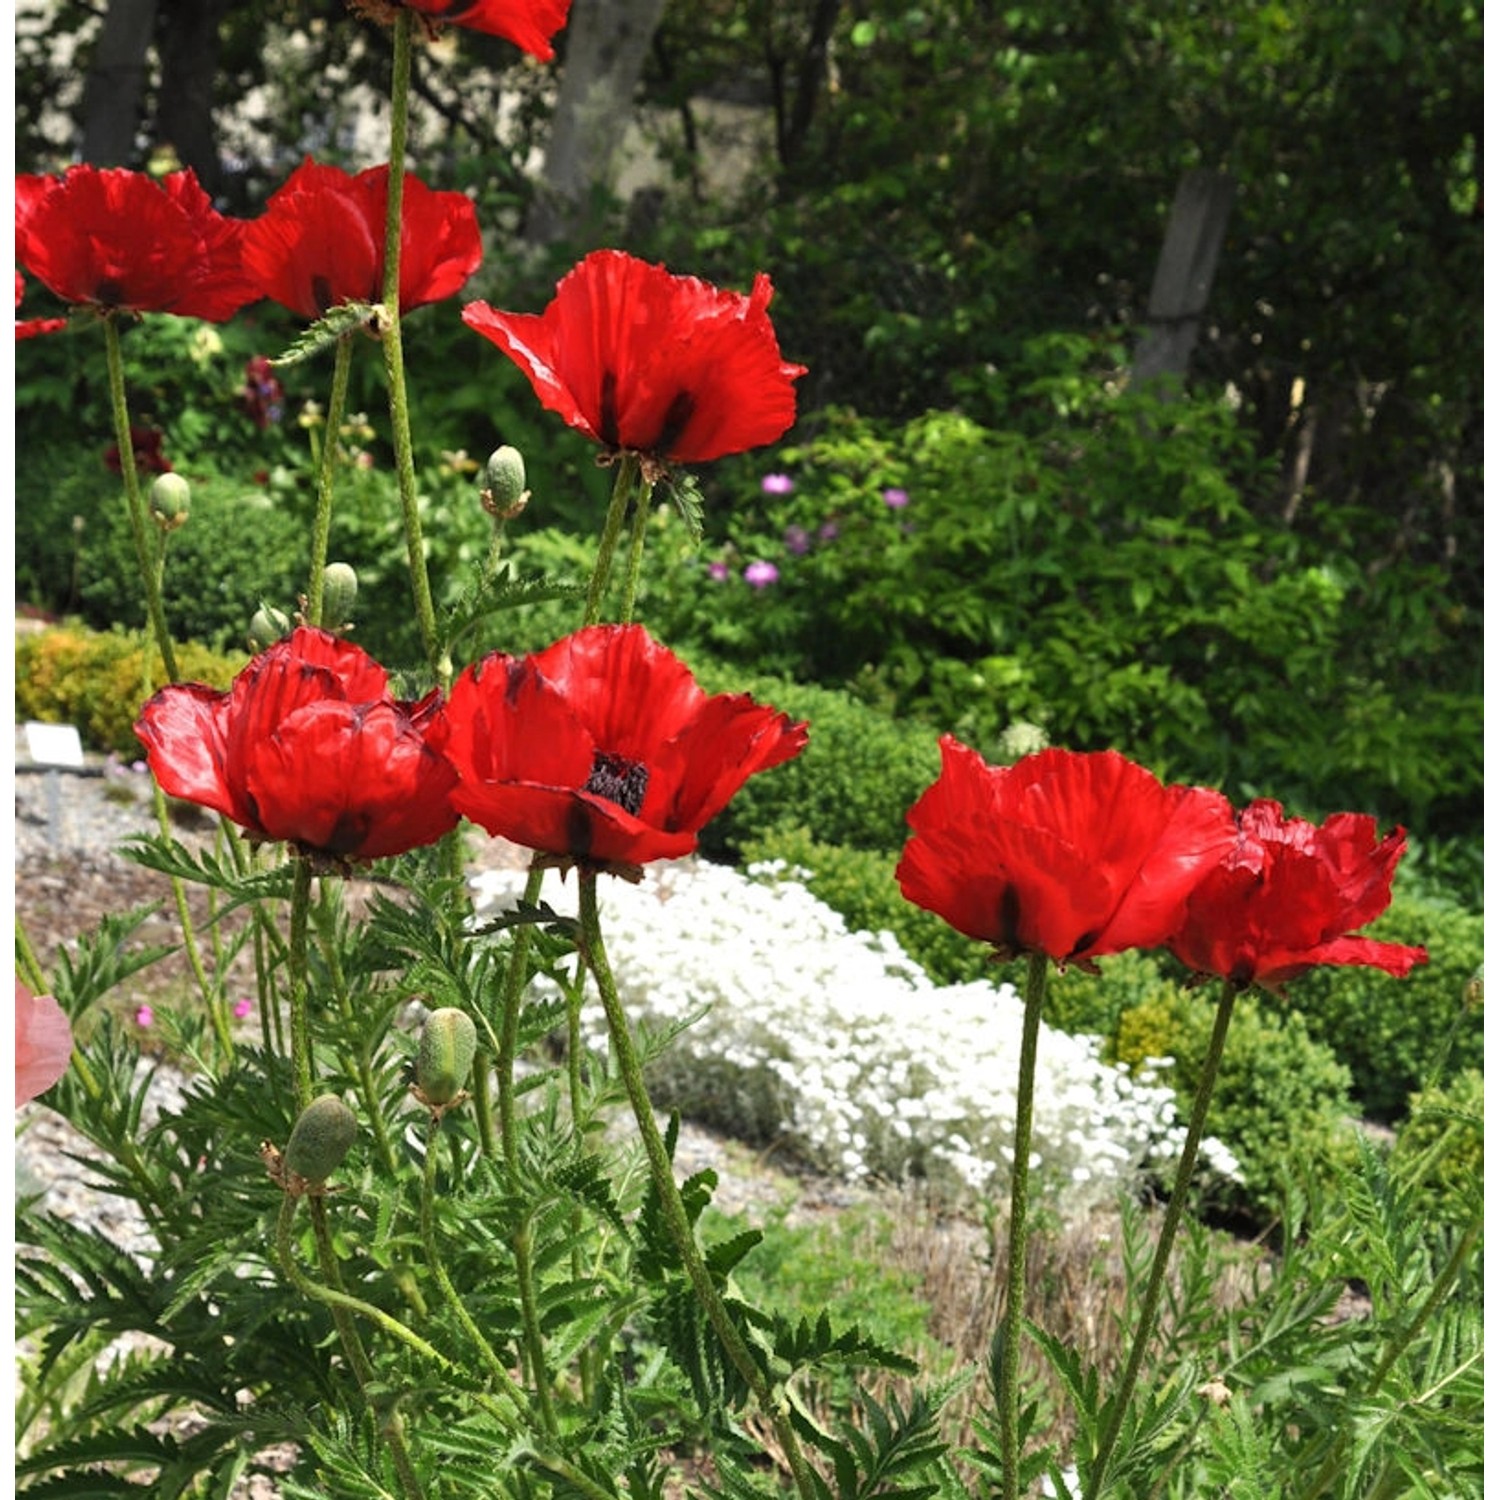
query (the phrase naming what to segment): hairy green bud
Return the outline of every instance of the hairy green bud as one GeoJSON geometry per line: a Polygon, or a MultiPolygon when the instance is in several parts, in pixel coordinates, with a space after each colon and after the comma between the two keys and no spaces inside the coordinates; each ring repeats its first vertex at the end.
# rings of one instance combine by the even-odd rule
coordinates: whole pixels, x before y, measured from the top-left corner
{"type": "Polygon", "coordinates": [[[489,514],[500,520],[512,519],[523,510],[529,498],[524,460],[519,451],[513,447],[506,445],[498,448],[490,455],[481,477],[480,497],[482,505],[489,514]]]}
{"type": "Polygon", "coordinates": [[[189,516],[191,492],[188,482],[179,474],[168,472],[158,476],[152,485],[149,494],[149,509],[153,518],[163,531],[175,530],[186,522],[189,516]]]}
{"type": "Polygon", "coordinates": [[[268,648],[291,631],[290,618],[283,612],[270,606],[262,605],[253,616],[248,629],[248,643],[251,650],[257,652],[268,648]]]}
{"type": "Polygon", "coordinates": [[[285,1170],[313,1185],[321,1184],[343,1162],[359,1131],[355,1115],[339,1096],[328,1094],[314,1099],[300,1115],[294,1126],[283,1157],[285,1170]]]}
{"type": "Polygon", "coordinates": [[[468,1014],[458,1008],[446,1007],[432,1011],[426,1018],[420,1035],[416,1074],[418,1088],[426,1102],[436,1108],[450,1104],[465,1086],[473,1063],[477,1042],[476,1027],[468,1014]]]}
{"type": "Polygon", "coordinates": [[[337,632],[350,623],[358,588],[358,579],[354,570],[348,563],[332,562],[323,569],[322,620],[326,629],[337,632]]]}

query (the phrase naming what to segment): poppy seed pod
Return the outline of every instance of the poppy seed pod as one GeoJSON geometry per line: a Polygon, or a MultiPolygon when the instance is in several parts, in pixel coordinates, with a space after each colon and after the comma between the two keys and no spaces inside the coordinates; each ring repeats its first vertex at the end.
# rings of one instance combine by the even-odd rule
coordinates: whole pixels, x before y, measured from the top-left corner
{"type": "Polygon", "coordinates": [[[350,623],[358,590],[358,580],[354,569],[346,563],[335,562],[327,565],[323,572],[323,588],[322,617],[328,629],[339,631],[350,623]]]}
{"type": "Polygon", "coordinates": [[[174,531],[188,520],[190,508],[190,487],[186,480],[176,473],[169,472],[159,475],[152,485],[149,493],[149,507],[153,518],[163,531],[174,531]]]}
{"type": "Polygon", "coordinates": [[[432,1011],[425,1020],[420,1037],[417,1064],[417,1085],[427,1103],[435,1108],[452,1103],[462,1089],[470,1073],[477,1045],[477,1034],[473,1020],[461,1009],[446,1007],[432,1011]]]}
{"type": "Polygon", "coordinates": [[[266,649],[291,632],[291,621],[285,613],[271,606],[262,605],[253,616],[248,629],[247,637],[249,646],[252,651],[258,652],[266,649]]]}
{"type": "Polygon", "coordinates": [[[512,519],[523,510],[530,496],[526,488],[526,474],[523,456],[513,446],[505,445],[497,448],[490,456],[482,473],[480,495],[482,506],[490,515],[502,520],[512,519]]]}
{"type": "Polygon", "coordinates": [[[317,1097],[304,1109],[294,1125],[283,1159],[286,1170],[310,1184],[321,1184],[342,1163],[358,1133],[357,1118],[341,1098],[331,1094],[317,1097]]]}

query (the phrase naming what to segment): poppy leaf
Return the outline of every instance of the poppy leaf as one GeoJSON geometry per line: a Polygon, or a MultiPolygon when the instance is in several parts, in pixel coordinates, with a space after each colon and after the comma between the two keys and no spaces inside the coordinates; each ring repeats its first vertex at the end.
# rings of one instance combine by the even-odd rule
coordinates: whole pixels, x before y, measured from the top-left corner
{"type": "Polygon", "coordinates": [[[380,308],[365,302],[347,302],[334,307],[307,328],[284,354],[270,361],[274,367],[280,368],[307,360],[378,317],[380,308]]]}

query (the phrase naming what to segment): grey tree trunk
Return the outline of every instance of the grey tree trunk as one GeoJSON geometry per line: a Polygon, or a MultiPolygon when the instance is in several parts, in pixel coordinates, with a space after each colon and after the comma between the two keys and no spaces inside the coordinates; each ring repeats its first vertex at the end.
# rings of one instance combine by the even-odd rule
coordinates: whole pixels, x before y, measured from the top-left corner
{"type": "Polygon", "coordinates": [[[1142,384],[1163,379],[1185,380],[1202,316],[1207,307],[1215,269],[1235,194],[1235,181],[1225,174],[1202,169],[1187,172],[1179,182],[1155,273],[1147,314],[1147,328],[1137,349],[1132,368],[1132,382],[1142,384]]]}
{"type": "Polygon", "coordinates": [[[146,56],[154,31],[158,0],[110,0],[85,84],[84,115],[80,156],[84,162],[101,167],[129,165],[136,157],[136,134],[141,116],[146,77],[146,56]]]}
{"type": "Polygon", "coordinates": [[[636,86],[654,33],[665,7],[665,0],[574,0],[569,16],[565,57],[540,186],[525,225],[525,239],[538,245],[572,237],[585,227],[596,192],[610,189],[616,177],[616,156],[630,118],[636,86]]]}
{"type": "Polygon", "coordinates": [[[192,168],[210,197],[218,197],[224,184],[213,117],[214,85],[218,72],[221,22],[229,11],[230,0],[161,0],[163,24],[160,43],[162,82],[157,103],[155,133],[158,143],[171,144],[183,165],[192,168]]]}

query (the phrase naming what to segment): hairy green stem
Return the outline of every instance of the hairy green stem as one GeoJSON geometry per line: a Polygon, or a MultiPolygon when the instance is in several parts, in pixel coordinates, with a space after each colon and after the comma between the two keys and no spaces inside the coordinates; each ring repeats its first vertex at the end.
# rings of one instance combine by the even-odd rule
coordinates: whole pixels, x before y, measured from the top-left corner
{"type": "Polygon", "coordinates": [[[1108,1421],[1092,1463],[1084,1500],[1096,1500],[1107,1480],[1110,1461],[1121,1431],[1147,1349],[1155,1333],[1156,1314],[1166,1279],[1173,1244],[1189,1199],[1212,1091],[1221,1061],[1239,986],[1227,978],[1223,984],[1208,1047],[1190,1113],[1185,1141],[1138,1315],[1136,1332],[1125,1368],[1113,1395],[1108,1421]]]}
{"type": "Polygon", "coordinates": [[[18,917],[13,924],[17,970],[24,983],[37,995],[47,992],[48,981],[35,952],[18,917]]]}
{"type": "Polygon", "coordinates": [[[586,594],[583,625],[587,626],[599,623],[602,614],[603,603],[615,552],[627,509],[634,492],[640,462],[632,455],[626,454],[620,459],[605,523],[601,533],[594,569],[586,594]]]}
{"type": "Polygon", "coordinates": [[[299,1113],[311,1103],[313,1096],[312,1048],[309,1012],[307,939],[313,875],[309,860],[299,857],[294,860],[294,881],[290,901],[288,949],[290,1029],[293,1071],[299,1113]]]}
{"type": "Polygon", "coordinates": [[[411,60],[411,39],[414,16],[410,8],[401,7],[393,25],[393,60],[391,94],[391,125],[381,338],[387,381],[397,479],[414,604],[428,662],[439,685],[446,691],[453,676],[452,660],[441,646],[429,580],[421,527],[405,376],[400,314],[400,263],[402,215],[411,60]]]}
{"type": "Polygon", "coordinates": [[[175,651],[167,626],[161,589],[150,546],[149,520],[135,464],[124,378],[123,361],[116,315],[108,314],[103,320],[106,348],[110,400],[132,535],[146,601],[148,616],[170,683],[179,681],[175,651]]]}
{"type": "Polygon", "coordinates": [[[789,1464],[802,1500],[818,1500],[818,1488],[786,1409],[734,1323],[698,1245],[649,1096],[645,1077],[605,952],[599,914],[596,872],[580,870],[580,940],[603,1005],[612,1041],[646,1154],[654,1185],[675,1246],[697,1298],[729,1358],[768,1417],[789,1464]]]}
{"type": "Polygon", "coordinates": [[[1002,1471],[1001,1500],[1018,1500],[1020,1489],[1020,1352],[1024,1323],[1031,1142],[1038,1042],[1049,960],[1045,954],[1032,953],[1028,966],[1018,1078],[1008,1234],[1005,1309],[1003,1314],[999,1403],[1002,1471]]]}
{"type": "Polygon", "coordinates": [[[420,1215],[421,1231],[428,1267],[447,1306],[466,1333],[497,1386],[513,1405],[517,1414],[524,1420],[528,1414],[528,1403],[524,1392],[475,1322],[448,1275],[437,1243],[435,1201],[437,1149],[442,1127],[441,1119],[434,1110],[429,1119],[426,1143],[420,1215]]]}
{"type": "MultiPolygon", "coordinates": [[[[353,334],[345,334],[335,343],[335,363],[318,471],[317,500],[312,538],[305,618],[307,624],[316,627],[324,626],[322,616],[325,568],[330,538],[335,466],[338,448],[337,436],[346,402],[352,358],[353,334]]],[[[346,622],[332,622],[335,629],[346,622]]]]}
{"type": "Polygon", "coordinates": [[[642,474],[636,494],[620,617],[623,623],[631,623],[638,588],[647,526],[650,518],[650,501],[653,489],[652,483],[642,474]]]}

